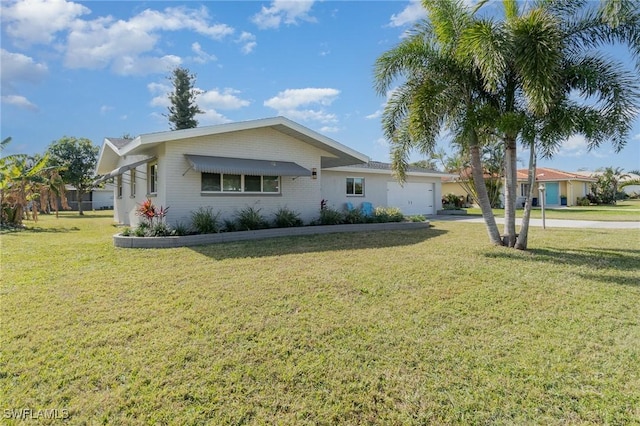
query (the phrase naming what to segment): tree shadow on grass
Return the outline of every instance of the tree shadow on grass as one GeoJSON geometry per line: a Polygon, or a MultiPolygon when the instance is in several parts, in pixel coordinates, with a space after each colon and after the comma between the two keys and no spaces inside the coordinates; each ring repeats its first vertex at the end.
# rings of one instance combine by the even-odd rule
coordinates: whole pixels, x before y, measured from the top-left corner
{"type": "MultiPolygon", "coordinates": [[[[531,255],[529,260],[541,263],[581,267],[588,266],[592,272],[588,273],[577,271],[573,272],[586,280],[590,280],[621,285],[640,286],[640,277],[637,273],[640,262],[640,250],[632,249],[613,249],[588,247],[583,249],[558,249],[554,248],[532,249],[528,251],[531,255]],[[636,277],[613,276],[605,272],[611,270],[636,272],[636,277]]],[[[485,256],[491,258],[522,260],[521,253],[509,251],[486,253],[485,256]]]]}
{"type": "Polygon", "coordinates": [[[3,235],[18,235],[26,233],[64,233],[80,231],[80,228],[74,226],[69,228],[65,227],[51,228],[44,228],[36,226],[30,226],[23,228],[19,228],[3,229],[1,233],[3,235]]]}
{"type": "Polygon", "coordinates": [[[217,260],[240,258],[255,258],[319,252],[371,249],[406,246],[418,244],[430,239],[444,235],[448,231],[430,228],[417,230],[340,233],[282,237],[278,237],[260,240],[232,242],[189,247],[192,250],[198,253],[217,260]]]}

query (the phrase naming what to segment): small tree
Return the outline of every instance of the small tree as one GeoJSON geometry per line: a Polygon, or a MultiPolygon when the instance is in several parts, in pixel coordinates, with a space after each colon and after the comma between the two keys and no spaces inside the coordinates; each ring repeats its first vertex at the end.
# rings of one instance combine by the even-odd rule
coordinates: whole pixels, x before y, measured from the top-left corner
{"type": "Polygon", "coordinates": [[[50,164],[61,168],[60,176],[65,183],[74,186],[77,192],[79,214],[83,215],[82,201],[83,197],[95,187],[94,182],[95,170],[99,148],[93,145],[90,139],[70,137],[65,136],[57,141],[53,142],[49,147],[47,152],[50,158],[50,164]]]}
{"type": "Polygon", "coordinates": [[[618,168],[606,167],[601,174],[597,176],[597,181],[591,184],[591,190],[590,201],[596,204],[616,204],[618,197],[618,189],[620,180],[630,175],[622,173],[624,169],[618,168]]]}
{"type": "Polygon", "coordinates": [[[187,68],[176,67],[172,72],[170,79],[174,87],[174,91],[168,94],[171,104],[168,108],[169,113],[167,116],[169,120],[171,130],[177,130],[197,127],[198,121],[194,118],[198,114],[202,114],[203,112],[196,103],[196,98],[201,92],[195,88],[195,74],[191,74],[187,68]]]}

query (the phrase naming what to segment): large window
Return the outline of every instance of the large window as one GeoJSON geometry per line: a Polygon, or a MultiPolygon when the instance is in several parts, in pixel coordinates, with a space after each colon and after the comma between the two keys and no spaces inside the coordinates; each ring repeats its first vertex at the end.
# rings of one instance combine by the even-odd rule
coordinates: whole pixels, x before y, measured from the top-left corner
{"type": "Polygon", "coordinates": [[[280,176],[260,176],[213,173],[201,173],[201,191],[209,193],[223,192],[232,193],[280,193],[280,176]]]}
{"type": "Polygon", "coordinates": [[[158,189],[158,166],[157,162],[149,163],[148,170],[148,194],[156,194],[158,189]]]}
{"type": "Polygon", "coordinates": [[[346,195],[353,196],[364,196],[364,178],[352,177],[346,178],[346,195]]]}

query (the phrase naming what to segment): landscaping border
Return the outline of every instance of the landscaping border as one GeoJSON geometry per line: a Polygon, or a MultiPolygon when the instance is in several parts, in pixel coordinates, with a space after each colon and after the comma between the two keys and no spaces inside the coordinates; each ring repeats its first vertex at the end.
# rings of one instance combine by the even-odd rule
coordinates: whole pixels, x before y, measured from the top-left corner
{"type": "Polygon", "coordinates": [[[422,222],[399,222],[377,223],[308,226],[284,228],[273,228],[260,230],[229,232],[181,236],[157,237],[146,237],[124,236],[117,234],[113,236],[114,246],[121,248],[170,248],[183,247],[239,241],[255,240],[279,237],[337,233],[377,231],[387,231],[404,230],[425,229],[430,227],[429,221],[422,222]]]}

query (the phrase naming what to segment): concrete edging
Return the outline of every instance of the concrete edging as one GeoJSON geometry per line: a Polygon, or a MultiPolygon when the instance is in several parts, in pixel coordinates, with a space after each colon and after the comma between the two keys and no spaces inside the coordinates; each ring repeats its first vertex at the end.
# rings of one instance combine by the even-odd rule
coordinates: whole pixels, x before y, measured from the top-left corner
{"type": "Polygon", "coordinates": [[[429,221],[423,222],[401,222],[331,225],[308,226],[285,228],[276,228],[259,230],[230,232],[181,236],[157,237],[146,237],[124,236],[117,234],[113,236],[114,247],[123,248],[170,248],[183,247],[239,241],[255,240],[279,237],[337,233],[356,232],[425,229],[430,227],[429,221]]]}

